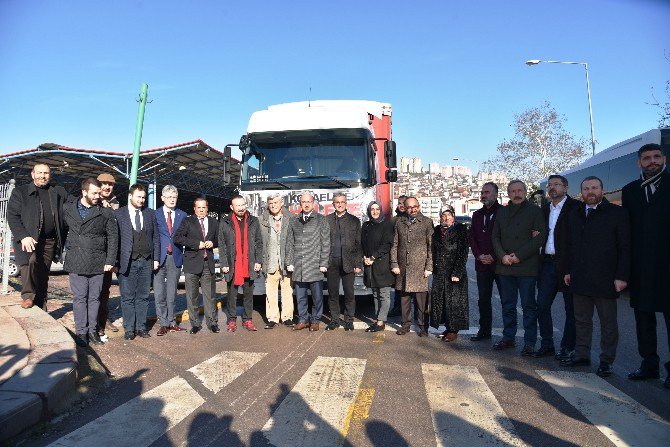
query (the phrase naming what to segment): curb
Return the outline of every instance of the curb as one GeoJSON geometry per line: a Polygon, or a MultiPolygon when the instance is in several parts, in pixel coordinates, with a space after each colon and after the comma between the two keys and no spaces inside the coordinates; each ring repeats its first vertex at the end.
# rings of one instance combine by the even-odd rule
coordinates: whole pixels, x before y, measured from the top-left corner
{"type": "Polygon", "coordinates": [[[18,304],[1,303],[0,310],[3,314],[5,323],[9,321],[8,316],[15,321],[14,329],[20,326],[29,343],[27,346],[20,334],[12,334],[0,333],[0,343],[3,347],[3,354],[7,363],[14,363],[14,368],[3,376],[5,381],[0,384],[0,442],[20,433],[25,429],[49,417],[57,406],[75,391],[75,385],[77,377],[77,360],[75,343],[67,329],[57,322],[47,313],[36,307],[24,309],[18,304]]]}

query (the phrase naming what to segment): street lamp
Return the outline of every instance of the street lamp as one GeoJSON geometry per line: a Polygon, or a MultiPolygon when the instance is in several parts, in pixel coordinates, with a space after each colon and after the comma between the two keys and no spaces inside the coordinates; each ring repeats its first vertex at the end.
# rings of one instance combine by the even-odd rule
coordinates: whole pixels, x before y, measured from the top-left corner
{"type": "Polygon", "coordinates": [[[595,145],[594,130],[592,114],[592,109],[590,93],[590,88],[588,70],[588,64],[585,62],[559,61],[549,60],[527,60],[525,65],[531,66],[536,65],[542,62],[547,63],[552,63],[574,65],[583,65],[585,68],[586,76],[587,96],[589,111],[590,127],[591,135],[592,155],[595,155],[595,145]]]}

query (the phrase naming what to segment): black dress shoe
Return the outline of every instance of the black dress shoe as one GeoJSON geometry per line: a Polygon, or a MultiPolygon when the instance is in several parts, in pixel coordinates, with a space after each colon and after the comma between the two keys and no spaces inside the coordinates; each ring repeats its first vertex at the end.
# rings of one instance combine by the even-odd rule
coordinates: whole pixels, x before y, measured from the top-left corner
{"type": "Polygon", "coordinates": [[[269,321],[265,326],[265,329],[274,329],[277,323],[273,321],[269,321]]]}
{"type": "Polygon", "coordinates": [[[344,322],[343,327],[345,331],[353,331],[354,329],[354,327],[353,322],[349,321],[351,322],[344,322]]]}
{"type": "Polygon", "coordinates": [[[522,356],[534,357],[535,351],[533,346],[529,345],[525,345],[522,349],[520,353],[521,357],[522,356]]]}
{"type": "Polygon", "coordinates": [[[134,331],[126,331],[124,335],[124,339],[127,340],[131,340],[135,339],[136,336],[134,331]]]}
{"type": "Polygon", "coordinates": [[[74,336],[74,340],[77,346],[82,347],[84,348],[88,346],[88,343],[86,334],[77,334],[75,335],[74,336]]]}
{"type": "Polygon", "coordinates": [[[541,346],[533,355],[533,357],[542,357],[556,354],[555,348],[552,346],[541,346]]]}
{"type": "Polygon", "coordinates": [[[580,366],[587,366],[591,364],[590,359],[584,358],[571,357],[561,361],[560,364],[564,366],[569,366],[573,367],[580,366]]]}
{"type": "Polygon", "coordinates": [[[201,329],[201,327],[199,326],[193,326],[189,331],[190,334],[197,334],[201,329]]]}
{"type": "Polygon", "coordinates": [[[216,333],[220,333],[220,329],[218,325],[215,324],[209,327],[209,328],[211,332],[216,333]]]}
{"type": "Polygon", "coordinates": [[[612,367],[609,363],[601,361],[596,373],[598,376],[603,377],[608,377],[612,375],[612,367]]]}
{"type": "Polygon", "coordinates": [[[628,379],[632,380],[637,381],[652,379],[659,379],[660,375],[658,370],[652,370],[640,367],[634,372],[628,374],[628,379]]]}
{"type": "Polygon", "coordinates": [[[383,323],[380,325],[376,323],[372,323],[366,330],[366,332],[375,332],[384,331],[385,329],[385,323],[383,323]]]}
{"type": "Polygon", "coordinates": [[[97,332],[93,331],[88,334],[88,339],[89,343],[97,345],[101,345],[104,344],[97,332]]]}
{"type": "Polygon", "coordinates": [[[555,355],[555,359],[560,361],[574,356],[574,350],[569,350],[565,348],[561,348],[555,355]]]}
{"type": "Polygon", "coordinates": [[[340,327],[340,326],[339,322],[335,320],[331,320],[328,324],[325,329],[327,331],[331,331],[336,329],[340,327]]]}
{"type": "Polygon", "coordinates": [[[136,331],[137,336],[141,337],[142,338],[150,338],[151,336],[149,333],[149,332],[143,330],[140,330],[136,331]]]}
{"type": "Polygon", "coordinates": [[[497,350],[495,351],[507,349],[515,347],[515,341],[501,340],[499,341],[493,345],[493,350],[497,350]]]}
{"type": "Polygon", "coordinates": [[[291,327],[294,326],[295,323],[294,322],[291,318],[290,320],[286,320],[282,322],[283,325],[287,327],[291,327]]]}
{"type": "Polygon", "coordinates": [[[470,338],[472,342],[473,341],[480,341],[484,340],[491,339],[492,335],[489,333],[482,333],[478,332],[478,333],[470,338]]]}

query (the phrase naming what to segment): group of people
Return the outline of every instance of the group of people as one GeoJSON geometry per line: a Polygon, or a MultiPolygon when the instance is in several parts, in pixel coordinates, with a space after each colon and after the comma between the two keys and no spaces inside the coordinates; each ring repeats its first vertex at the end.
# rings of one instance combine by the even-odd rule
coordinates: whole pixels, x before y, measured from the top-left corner
{"type": "Polygon", "coordinates": [[[102,343],[105,330],[119,331],[107,317],[112,272],[118,273],[125,340],[148,337],[147,312],[152,277],[159,328],[156,335],[185,331],[175,320],[175,297],[180,273],[184,272],[191,335],[200,332],[199,299],[202,292],[205,325],[213,332],[220,333],[216,300],[214,248],[218,248],[221,270],[227,285],[226,330],[237,331],[237,293],[243,296],[242,328],[257,331],[252,319],[254,282],[263,276],[266,288],[266,330],[282,324],[297,330],[319,331],[324,309],[322,280],[326,279],[330,317],[324,330],[354,330],[355,300],[354,279],[360,272],[373,294],[376,315],[365,332],[383,331],[390,312],[403,317],[397,335],[407,335],[415,318],[420,338],[428,335],[428,325],[445,330],[438,335],[446,342],[455,342],[460,331],[469,327],[467,260],[470,248],[475,259],[480,329],[470,340],[480,341],[492,338],[492,285],[497,286],[501,300],[504,330],[492,349],[503,350],[516,346],[517,304],[520,298],[524,332],[521,356],[536,357],[553,355],[565,366],[590,365],[594,307],[601,325],[600,358],[597,375],[611,376],[618,341],[617,298],[628,287],[635,316],[641,366],[628,377],[634,381],[659,377],[659,359],[656,347],[656,312],[662,312],[670,331],[670,295],[665,277],[670,271],[669,236],[665,229],[670,222],[670,183],[661,146],[649,143],[637,151],[641,177],[622,190],[622,208],[606,200],[602,180],[592,176],[581,181],[581,202],[568,196],[568,180],[560,175],[550,175],[547,185],[548,202],[540,208],[528,200],[526,183],[516,179],[507,184],[508,206],[499,205],[497,184],[484,183],[481,193],[482,208],[473,213],[471,229],[457,222],[453,207],[441,209],[439,225],[421,213],[418,199],[401,195],[395,217],[387,219],[380,203],[373,201],[368,206],[365,223],[348,211],[346,193],[333,194],[334,212],[326,216],[316,212],[312,193],[301,194],[299,215],[289,213],[280,194],[271,195],[259,218],[248,213],[243,196],[232,197],[229,213],[218,220],[208,215],[208,200],[196,198],[192,216],[177,208],[178,190],[170,184],[161,189],[163,206],[155,210],[145,207],[147,189],[138,183],[130,187],[127,206],[121,207],[113,195],[114,177],[106,173],[82,180],[81,197],[71,197],[62,187],[50,185],[50,167],[39,162],[32,170],[32,183],[15,188],[9,202],[7,218],[15,241],[15,255],[21,271],[23,307],[46,306],[49,264],[67,247],[64,268],[70,275],[77,344],[102,343]],[[554,344],[551,308],[558,291],[563,293],[565,323],[559,351],[554,344]],[[293,291],[296,296],[298,319],[294,320],[293,291]],[[340,285],[344,296],[343,313],[340,307],[340,285]]]}

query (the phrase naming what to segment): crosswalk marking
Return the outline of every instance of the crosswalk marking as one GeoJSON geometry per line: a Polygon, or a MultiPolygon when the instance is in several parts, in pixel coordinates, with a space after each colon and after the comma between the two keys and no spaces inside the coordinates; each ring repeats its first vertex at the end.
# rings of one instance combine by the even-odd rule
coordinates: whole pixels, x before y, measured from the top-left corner
{"type": "MultiPolygon", "coordinates": [[[[458,335],[463,337],[475,335],[479,332],[479,327],[470,327],[470,328],[458,331],[458,335]]],[[[428,331],[430,335],[441,335],[446,330],[445,326],[439,326],[437,329],[429,326],[428,331]]],[[[401,328],[401,323],[386,322],[385,331],[395,331],[401,328]]],[[[354,321],[354,329],[359,330],[363,330],[368,329],[369,323],[358,321],[354,321]]],[[[502,336],[503,328],[492,328],[492,336],[502,336]]],[[[524,337],[524,329],[520,326],[517,330],[516,337],[524,337]]],[[[413,324],[411,326],[411,330],[417,333],[419,329],[417,325],[413,324]]],[[[554,327],[554,332],[558,332],[560,331],[554,327]]]]}
{"type": "Polygon", "coordinates": [[[320,356],[313,363],[280,405],[262,429],[267,440],[276,447],[306,445],[317,447],[331,447],[340,444],[347,417],[358,393],[367,361],[357,358],[325,357],[320,356]]]}
{"type": "Polygon", "coordinates": [[[175,377],[160,385],[146,392],[54,442],[50,446],[57,447],[97,447],[102,445],[139,446],[148,446],[202,405],[205,401],[183,378],[175,377]]]}
{"type": "Polygon", "coordinates": [[[468,447],[477,445],[526,446],[515,433],[515,429],[481,375],[475,367],[423,363],[421,366],[432,417],[436,440],[438,447],[447,446],[461,446],[468,447]]]}
{"type": "Polygon", "coordinates": [[[665,446],[670,445],[670,424],[604,380],[592,373],[587,373],[560,371],[537,371],[540,377],[551,385],[563,398],[580,412],[592,423],[613,443],[617,446],[638,446],[642,447],[665,446]]]}
{"type": "Polygon", "coordinates": [[[266,353],[245,352],[231,351],[225,351],[187,370],[200,380],[204,386],[213,392],[217,393],[226,386],[242,374],[248,370],[264,357],[266,353]]]}

